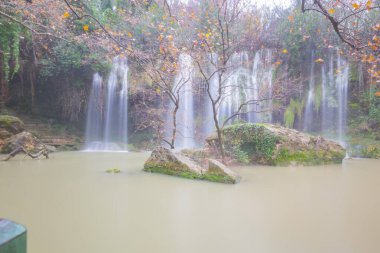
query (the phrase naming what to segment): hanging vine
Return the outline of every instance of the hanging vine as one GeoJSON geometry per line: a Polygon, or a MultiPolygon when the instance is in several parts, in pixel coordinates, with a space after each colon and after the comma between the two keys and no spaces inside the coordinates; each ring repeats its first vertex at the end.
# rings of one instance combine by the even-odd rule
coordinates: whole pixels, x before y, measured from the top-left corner
{"type": "Polygon", "coordinates": [[[19,25],[15,23],[11,23],[4,19],[0,19],[1,26],[0,27],[0,48],[2,55],[2,60],[1,58],[3,69],[3,75],[6,82],[9,82],[20,69],[19,60],[19,56],[20,52],[19,48],[20,44],[21,29],[19,25]]]}

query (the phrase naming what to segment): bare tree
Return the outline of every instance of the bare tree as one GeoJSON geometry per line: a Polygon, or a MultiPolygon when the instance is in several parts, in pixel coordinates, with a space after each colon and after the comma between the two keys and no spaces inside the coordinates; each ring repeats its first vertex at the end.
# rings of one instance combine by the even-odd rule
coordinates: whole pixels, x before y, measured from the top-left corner
{"type": "Polygon", "coordinates": [[[326,1],[316,0],[302,0],[301,5],[302,12],[312,11],[323,15],[331,24],[335,32],[342,42],[348,45],[355,52],[351,53],[360,57],[362,61],[368,63],[371,67],[369,71],[372,76],[380,83],[380,70],[379,66],[380,58],[380,1],[362,0],[326,1]]]}
{"type": "Polygon", "coordinates": [[[196,64],[205,82],[207,96],[211,103],[214,125],[217,133],[218,143],[218,149],[223,161],[226,157],[222,131],[225,125],[234,118],[244,113],[248,113],[249,108],[263,101],[272,99],[272,97],[268,97],[260,99],[252,99],[248,98],[237,106],[236,111],[232,112],[226,119],[219,118],[219,109],[224,100],[233,93],[240,89],[248,89],[237,83],[237,87],[232,87],[228,82],[232,70],[234,66],[231,66],[230,61],[234,54],[244,49],[244,45],[248,44],[249,40],[257,40],[258,33],[251,33],[251,39],[249,39],[236,33],[237,24],[243,25],[242,15],[245,8],[244,1],[238,0],[233,0],[229,1],[225,0],[221,1],[213,0],[208,7],[213,11],[208,11],[215,14],[208,14],[210,26],[205,32],[201,32],[197,34],[198,38],[194,47],[199,52],[193,55],[196,64]],[[213,70],[208,70],[211,65],[213,70]]]}

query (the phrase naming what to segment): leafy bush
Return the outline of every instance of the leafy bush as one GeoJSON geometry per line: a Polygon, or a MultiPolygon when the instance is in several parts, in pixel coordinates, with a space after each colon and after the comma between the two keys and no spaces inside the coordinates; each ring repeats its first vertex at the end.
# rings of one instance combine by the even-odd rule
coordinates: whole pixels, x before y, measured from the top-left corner
{"type": "Polygon", "coordinates": [[[2,59],[0,59],[2,62],[3,68],[2,70],[6,80],[12,79],[14,74],[17,73],[20,67],[19,62],[19,51],[20,39],[22,30],[19,24],[15,23],[11,23],[4,19],[0,17],[0,49],[2,52],[2,59]]]}
{"type": "Polygon", "coordinates": [[[237,124],[230,126],[226,127],[223,131],[224,139],[224,144],[228,152],[232,154],[232,156],[240,162],[245,163],[249,163],[253,157],[261,157],[267,160],[270,160],[274,153],[276,145],[277,139],[272,133],[263,126],[258,124],[251,124],[248,123],[244,124],[237,124]]]}

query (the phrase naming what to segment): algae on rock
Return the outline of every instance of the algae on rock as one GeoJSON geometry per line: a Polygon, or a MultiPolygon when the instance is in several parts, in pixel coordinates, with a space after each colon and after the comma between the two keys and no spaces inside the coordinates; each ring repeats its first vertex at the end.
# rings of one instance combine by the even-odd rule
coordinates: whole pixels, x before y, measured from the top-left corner
{"type": "Polygon", "coordinates": [[[191,179],[203,180],[215,182],[226,183],[237,183],[239,180],[239,176],[235,173],[230,170],[216,161],[209,161],[205,160],[205,161],[209,167],[207,168],[203,167],[205,163],[200,163],[199,161],[195,161],[184,155],[179,153],[176,153],[170,150],[163,147],[157,147],[152,153],[148,160],[144,163],[144,171],[164,174],[186,178],[191,179]]]}

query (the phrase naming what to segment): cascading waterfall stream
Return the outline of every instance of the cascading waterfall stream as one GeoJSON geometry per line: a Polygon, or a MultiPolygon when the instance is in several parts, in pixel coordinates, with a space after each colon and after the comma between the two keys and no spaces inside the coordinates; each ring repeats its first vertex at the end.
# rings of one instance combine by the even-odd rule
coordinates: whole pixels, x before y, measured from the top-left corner
{"type": "MultiPolygon", "coordinates": [[[[257,100],[259,99],[259,89],[258,76],[258,72],[260,61],[260,53],[256,51],[254,59],[251,77],[252,83],[250,94],[250,99],[257,100]]],[[[251,122],[255,123],[256,122],[260,122],[260,115],[254,112],[259,111],[257,104],[254,104],[250,106],[249,105],[248,109],[250,112],[248,114],[248,121],[251,122]]]]}
{"type": "Polygon", "coordinates": [[[347,105],[348,85],[349,67],[345,60],[344,61],[338,53],[337,65],[338,67],[338,72],[339,72],[336,79],[338,102],[338,139],[342,145],[345,145],[345,136],[347,121],[347,105]]]}
{"type": "MultiPolygon", "coordinates": [[[[175,149],[193,148],[196,146],[195,137],[195,124],[194,120],[195,116],[194,104],[193,79],[192,77],[194,69],[193,62],[191,56],[186,54],[181,54],[179,58],[179,64],[180,70],[178,74],[175,79],[173,87],[173,93],[176,94],[179,92],[179,108],[176,115],[177,132],[175,142],[175,149]]],[[[173,124],[172,113],[174,106],[171,101],[170,103],[166,121],[166,137],[170,140],[173,129],[173,124]]]]}
{"type": "Polygon", "coordinates": [[[232,72],[226,82],[224,93],[226,96],[222,102],[219,112],[219,118],[222,119],[227,118],[234,114],[238,109],[239,105],[247,101],[257,101],[248,105],[240,116],[229,122],[230,123],[240,119],[248,122],[257,123],[265,122],[269,123],[272,122],[272,81],[273,75],[272,52],[269,48],[255,52],[251,69],[250,67],[248,53],[244,52],[236,53],[231,59],[230,65],[231,63],[232,72]]]}
{"type": "Polygon", "coordinates": [[[102,85],[103,81],[101,76],[96,72],[93,77],[91,93],[89,98],[87,114],[86,131],[86,149],[91,149],[91,145],[101,142],[102,130],[102,120],[103,116],[102,111],[102,85]]]}
{"type": "Polygon", "coordinates": [[[311,68],[310,73],[309,88],[305,107],[304,116],[304,128],[303,130],[307,132],[312,130],[313,122],[313,109],[314,105],[315,87],[314,67],[315,66],[314,59],[314,52],[312,53],[311,62],[311,68]]]}
{"type": "Polygon", "coordinates": [[[318,77],[315,73],[314,53],[312,56],[311,69],[308,93],[303,116],[303,131],[312,132],[320,129],[323,135],[330,138],[335,139],[345,146],[345,136],[347,121],[347,108],[348,94],[349,72],[349,63],[341,57],[339,53],[331,52],[327,64],[322,65],[319,79],[321,84],[321,95],[317,91],[317,87],[315,83],[318,77]],[[319,127],[315,120],[318,116],[321,120],[321,127],[319,127]],[[320,111],[318,105],[315,103],[319,100],[321,109],[320,111]]]}
{"type": "Polygon", "coordinates": [[[113,61],[111,72],[108,79],[107,86],[103,87],[104,83],[99,74],[95,73],[93,80],[92,89],[89,100],[87,116],[86,137],[86,144],[85,149],[88,151],[120,151],[127,150],[128,134],[128,66],[126,58],[116,57],[113,61]]]}
{"type": "MultiPolygon", "coordinates": [[[[229,124],[240,120],[250,122],[272,122],[272,75],[273,71],[272,56],[272,51],[268,49],[264,49],[259,51],[254,55],[253,66],[250,64],[249,53],[244,51],[234,54],[231,58],[229,64],[229,71],[225,76],[221,84],[222,90],[222,98],[216,107],[219,124],[221,124],[232,115],[236,113],[241,103],[251,100],[260,100],[266,98],[266,100],[247,106],[242,110],[240,114],[227,122],[229,124]]],[[[179,60],[180,71],[176,77],[173,86],[173,91],[177,92],[180,88],[180,105],[177,114],[177,134],[175,142],[175,148],[181,149],[202,146],[205,138],[211,134],[215,127],[213,117],[213,111],[207,88],[205,84],[201,84],[198,92],[195,88],[195,83],[193,79],[194,66],[191,57],[185,54],[181,54],[179,60]],[[190,79],[187,83],[181,86],[181,79],[190,79]],[[201,101],[197,103],[194,101],[201,101]]],[[[165,123],[165,135],[167,140],[170,140],[173,129],[172,114],[174,105],[168,100],[168,108],[165,123]]],[[[216,99],[219,85],[218,75],[214,74],[210,81],[210,90],[211,96],[216,99]]],[[[217,55],[209,55],[210,64],[207,70],[210,73],[214,73],[217,65],[217,55]]]]}

